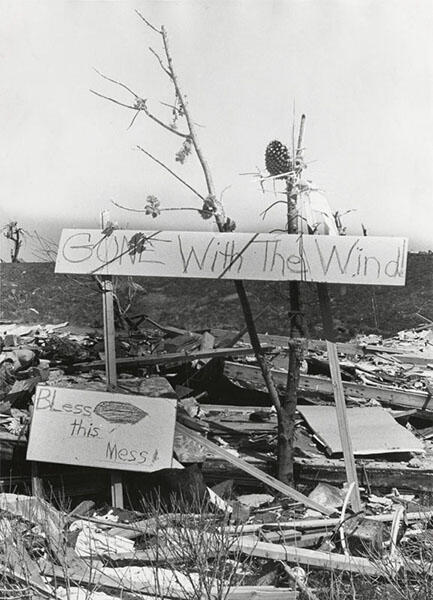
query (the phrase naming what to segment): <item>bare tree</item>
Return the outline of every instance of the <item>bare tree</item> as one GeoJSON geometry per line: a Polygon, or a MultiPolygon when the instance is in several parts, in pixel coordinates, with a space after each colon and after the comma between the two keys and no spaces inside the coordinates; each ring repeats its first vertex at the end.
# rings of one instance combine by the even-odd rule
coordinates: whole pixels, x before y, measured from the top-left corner
{"type": "MultiPolygon", "coordinates": [[[[150,109],[148,101],[122,82],[100,73],[101,77],[132,95],[129,102],[120,101],[116,98],[91,90],[96,95],[134,112],[129,128],[133,125],[139,115],[143,114],[166,130],[182,139],[182,145],[176,156],[176,161],[182,164],[190,154],[194,151],[202,171],[206,189],[206,193],[201,193],[174,171],[163,161],[141,146],[136,147],[191,191],[193,195],[201,200],[201,207],[163,208],[156,196],[148,196],[144,209],[133,209],[115,203],[121,208],[157,217],[164,210],[195,210],[205,219],[213,218],[220,232],[229,232],[234,230],[236,226],[233,220],[225,214],[223,205],[217,195],[211,171],[200,144],[195,122],[192,117],[190,108],[175,70],[167,32],[164,26],[157,28],[137,11],[138,16],[152,32],[158,35],[162,49],[162,54],[150,48],[164,74],[168,77],[173,87],[174,99],[171,104],[165,104],[171,111],[171,122],[164,121],[150,109]],[[184,130],[179,130],[179,123],[183,124],[184,130]]],[[[287,410],[282,405],[271,372],[270,365],[260,343],[247,293],[243,282],[235,279],[234,283],[237,291],[253,350],[268,390],[270,399],[276,409],[279,425],[279,445],[282,450],[278,452],[278,477],[286,483],[293,483],[293,473],[292,452],[287,455],[286,448],[292,445],[293,425],[287,417],[287,410]]]]}
{"type": "Polygon", "coordinates": [[[3,227],[4,232],[4,236],[12,242],[13,246],[10,252],[11,258],[11,262],[15,263],[19,262],[18,258],[20,250],[22,246],[23,242],[23,237],[25,233],[21,227],[18,227],[17,221],[11,221],[3,227]]]}

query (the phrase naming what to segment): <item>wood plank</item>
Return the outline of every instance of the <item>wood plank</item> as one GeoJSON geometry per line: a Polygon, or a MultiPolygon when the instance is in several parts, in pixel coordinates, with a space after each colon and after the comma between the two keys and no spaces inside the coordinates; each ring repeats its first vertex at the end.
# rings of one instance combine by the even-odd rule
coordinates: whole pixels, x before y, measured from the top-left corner
{"type": "Polygon", "coordinates": [[[42,572],[45,577],[52,577],[56,581],[63,581],[67,583],[73,582],[80,586],[91,586],[97,589],[102,587],[117,590],[134,592],[140,594],[140,599],[149,600],[159,596],[165,598],[186,599],[193,595],[194,587],[187,581],[185,576],[177,571],[171,571],[171,577],[169,569],[160,569],[156,570],[152,567],[127,567],[111,568],[96,566],[89,567],[85,565],[84,561],[77,561],[67,569],[61,566],[45,561],[42,572]]]}
{"type": "MultiPolygon", "coordinates": [[[[140,578],[132,575],[135,568],[131,568],[131,574],[125,569],[118,568],[116,574],[116,569],[104,568],[86,568],[83,562],[76,561],[70,570],[45,562],[43,573],[60,581],[73,581],[79,585],[91,585],[97,588],[104,587],[117,590],[125,590],[139,593],[140,599],[145,600],[160,597],[178,599],[187,599],[193,597],[198,586],[184,574],[176,570],[159,568],[159,575],[155,570],[154,566],[146,567],[141,567],[143,574],[140,578]]],[[[227,600],[295,600],[299,597],[297,592],[286,588],[277,588],[273,586],[233,586],[226,590],[219,586],[213,592],[209,590],[212,596],[218,597],[221,593],[227,600]]]]}
{"type": "Polygon", "coordinates": [[[206,423],[209,423],[213,432],[215,427],[219,429],[221,434],[225,433],[235,435],[243,434],[272,433],[276,432],[277,426],[276,419],[273,419],[268,422],[262,422],[264,423],[250,421],[248,422],[243,422],[235,419],[226,421],[225,419],[212,418],[206,419],[206,423]]]}
{"type": "Polygon", "coordinates": [[[56,272],[82,274],[96,273],[106,275],[115,275],[252,280],[298,281],[380,285],[404,285],[406,276],[407,238],[308,235],[267,233],[216,232],[116,230],[106,237],[100,230],[80,229],[64,229],[61,236],[56,264],[56,272]]]}
{"type": "MultiPolygon", "coordinates": [[[[280,535],[284,535],[286,529],[292,530],[312,531],[312,535],[317,535],[316,530],[324,530],[328,532],[333,532],[334,528],[340,525],[340,517],[321,517],[317,518],[294,519],[287,521],[282,521],[265,523],[245,524],[227,526],[224,531],[236,535],[243,535],[260,532],[267,533],[277,533],[280,535]]],[[[426,510],[424,511],[415,511],[407,512],[405,516],[408,523],[413,523],[419,521],[429,521],[433,516],[433,511],[426,510]]],[[[392,513],[384,513],[376,515],[366,515],[364,519],[382,522],[392,522],[395,516],[395,511],[392,513]]]]}
{"type": "Polygon", "coordinates": [[[310,548],[322,542],[326,538],[330,538],[332,531],[328,531],[321,529],[313,533],[303,533],[299,532],[295,535],[291,534],[289,529],[287,534],[286,530],[271,531],[262,529],[260,534],[264,539],[264,541],[274,543],[293,544],[300,548],[310,548]]]}
{"type": "MultiPolygon", "coordinates": [[[[428,356],[418,353],[408,353],[406,349],[399,348],[391,346],[377,345],[366,345],[347,342],[337,342],[337,347],[338,353],[349,356],[364,355],[369,353],[382,354],[388,354],[402,363],[421,365],[433,364],[433,356],[428,356]]],[[[261,343],[266,343],[276,347],[288,348],[290,337],[273,334],[257,334],[261,343]]],[[[326,352],[326,341],[322,340],[308,339],[302,338],[302,342],[305,343],[308,351],[319,352],[326,352]]],[[[236,335],[236,331],[219,329],[212,329],[211,331],[217,338],[222,336],[231,334],[236,335]]],[[[241,339],[248,343],[248,337],[245,333],[241,339]]]]}
{"type": "Polygon", "coordinates": [[[367,558],[350,556],[291,546],[284,544],[277,544],[259,541],[256,537],[250,536],[241,536],[234,544],[234,548],[250,556],[264,558],[274,560],[280,560],[291,563],[302,564],[323,569],[336,570],[375,576],[379,574],[377,567],[367,558]]]}
{"type": "MultiPolygon", "coordinates": [[[[422,467],[418,469],[408,467],[403,463],[395,463],[372,461],[357,461],[357,472],[360,485],[365,486],[370,485],[372,490],[389,492],[396,487],[402,493],[428,492],[433,494],[433,468],[422,467]]],[[[319,481],[340,486],[346,481],[346,476],[344,464],[342,460],[307,458],[295,457],[295,477],[297,482],[308,486],[315,487],[319,481]]],[[[234,466],[229,466],[224,460],[208,457],[203,466],[203,472],[207,480],[215,483],[229,479],[237,479],[244,486],[254,490],[255,483],[253,478],[234,466]]],[[[254,459],[254,463],[260,471],[272,473],[276,470],[272,460],[267,461],[254,459]]],[[[252,459],[248,458],[248,462],[252,459]]]]}
{"type": "MultiPolygon", "coordinates": [[[[115,345],[114,295],[114,289],[112,277],[108,273],[104,273],[101,278],[102,294],[104,347],[106,380],[107,391],[115,391],[117,382],[116,352],[115,345]]],[[[111,497],[113,506],[120,508],[124,508],[122,476],[119,471],[113,470],[110,475],[111,481],[111,497]]],[[[101,212],[101,229],[104,231],[109,221],[109,211],[106,210],[101,212]]],[[[108,261],[108,255],[105,253],[104,260],[108,261]]],[[[103,236],[106,234],[102,233],[99,235],[103,236]]],[[[107,245],[104,250],[107,251],[107,245]]]]}
{"type": "Polygon", "coordinates": [[[279,588],[272,586],[235,586],[230,588],[227,594],[225,592],[223,597],[227,600],[296,600],[299,596],[297,591],[286,588],[279,588]]]}
{"type": "MultiPolygon", "coordinates": [[[[239,357],[244,356],[253,355],[254,353],[251,347],[241,347],[237,348],[222,348],[200,351],[171,353],[155,355],[140,356],[116,358],[116,365],[119,367],[131,367],[163,365],[172,365],[210,358],[239,357]]],[[[71,366],[71,370],[82,372],[93,369],[104,369],[106,365],[104,360],[84,363],[76,363],[71,366]]],[[[271,352],[274,348],[268,345],[261,348],[266,352],[271,352]]]]}
{"type": "Polygon", "coordinates": [[[178,423],[176,425],[176,432],[182,433],[188,437],[198,442],[214,454],[223,458],[228,462],[251,475],[281,493],[300,502],[305,505],[324,514],[328,515],[333,514],[333,510],[323,506],[311,500],[296,490],[284,484],[273,477],[256,468],[242,460],[223,448],[220,447],[193,431],[178,423]]]}
{"type": "Polygon", "coordinates": [[[350,497],[350,503],[352,508],[356,513],[362,510],[362,506],[355,462],[352,444],[352,440],[349,428],[345,395],[342,378],[336,343],[336,337],[333,320],[329,291],[327,283],[317,283],[317,289],[323,330],[326,340],[326,345],[334,398],[339,435],[344,459],[347,481],[352,490],[350,497]]]}
{"type": "Polygon", "coordinates": [[[39,473],[38,462],[31,462],[31,487],[32,495],[38,498],[44,499],[44,491],[43,478],[40,477],[39,473]]]}
{"type": "Polygon", "coordinates": [[[354,455],[353,451],[351,434],[349,429],[345,396],[336,347],[334,342],[327,340],[327,347],[330,366],[334,399],[340,440],[342,448],[345,465],[348,484],[352,485],[353,489],[351,497],[351,505],[355,513],[363,509],[362,508],[354,455]]]}
{"type": "MultiPolygon", "coordinates": [[[[357,471],[360,485],[365,486],[369,485],[374,490],[388,491],[396,487],[400,492],[433,492],[433,468],[425,468],[415,469],[407,467],[405,463],[369,462],[363,463],[357,463],[357,471]]],[[[296,476],[299,482],[309,485],[315,485],[319,481],[339,486],[345,482],[345,471],[343,462],[338,460],[295,458],[296,476]]]]}
{"type": "MultiPolygon", "coordinates": [[[[343,387],[346,395],[362,399],[375,399],[388,405],[409,408],[414,408],[425,413],[433,413],[433,398],[427,393],[382,386],[375,386],[343,381],[343,387]]],[[[260,369],[254,366],[230,362],[226,362],[224,372],[228,377],[250,383],[262,389],[264,385],[260,369]]],[[[316,394],[333,395],[332,380],[321,376],[301,374],[300,381],[300,389],[309,394],[316,394]]],[[[286,383],[286,372],[273,369],[271,372],[277,388],[283,390],[286,383]]]]}

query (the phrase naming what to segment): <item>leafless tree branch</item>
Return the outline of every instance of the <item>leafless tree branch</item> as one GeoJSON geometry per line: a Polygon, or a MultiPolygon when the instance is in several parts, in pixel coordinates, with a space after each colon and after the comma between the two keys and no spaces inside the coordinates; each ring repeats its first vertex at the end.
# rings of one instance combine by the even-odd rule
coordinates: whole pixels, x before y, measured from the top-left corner
{"type": "Polygon", "coordinates": [[[129,130],[133,125],[140,112],[140,110],[137,110],[136,114],[135,114],[130,123],[127,129],[129,130]]]}
{"type": "Polygon", "coordinates": [[[146,102],[147,100],[142,98],[128,86],[117,80],[109,77],[105,75],[96,69],[94,70],[104,79],[123,88],[133,95],[135,99],[134,105],[127,104],[93,90],[89,91],[100,97],[115,103],[121,106],[137,111],[128,128],[129,129],[133,124],[138,115],[138,111],[143,111],[150,119],[169,131],[183,138],[188,138],[189,134],[180,132],[157,117],[148,109],[146,102]]]}
{"type": "MultiPolygon", "coordinates": [[[[205,211],[205,210],[192,207],[169,207],[167,208],[159,208],[159,212],[187,211],[191,211],[201,213],[206,212],[210,217],[213,214],[209,211],[205,211]]],[[[130,212],[141,213],[146,213],[148,209],[137,209],[125,206],[111,199],[111,203],[115,206],[119,208],[130,212]]]]}
{"type": "MultiPolygon", "coordinates": [[[[183,108],[193,145],[202,168],[206,182],[208,194],[216,198],[215,188],[209,167],[201,149],[196,132],[194,123],[191,117],[189,107],[186,99],[182,91],[177,77],[174,68],[169,46],[168,35],[163,25],[161,31],[165,53],[176,94],[183,108]]],[[[218,209],[215,213],[215,218],[219,228],[223,229],[225,220],[225,217],[222,205],[219,203],[218,209]]]]}
{"type": "Polygon", "coordinates": [[[142,19],[147,26],[155,32],[161,35],[162,35],[162,31],[158,29],[153,25],[144,17],[140,11],[136,10],[135,9],[136,14],[142,19]]]}
{"type": "Polygon", "coordinates": [[[95,68],[95,72],[104,79],[125,89],[130,93],[137,99],[140,99],[140,96],[136,93],[133,90],[123,83],[107,76],[95,68]]]}
{"type": "Polygon", "coordinates": [[[180,132],[174,128],[172,126],[168,125],[156,117],[146,108],[142,109],[148,117],[157,123],[162,127],[173,133],[178,136],[186,139],[190,137],[190,134],[180,132]]]}
{"type": "Polygon", "coordinates": [[[102,94],[94,90],[90,89],[90,92],[97,96],[121,106],[129,109],[138,110],[135,106],[124,103],[117,100],[111,97],[102,94]]]}
{"type": "Polygon", "coordinates": [[[282,204],[286,205],[286,201],[284,200],[277,200],[267,207],[260,215],[262,218],[264,220],[267,214],[272,208],[278,204],[282,204]]]}
{"type": "Polygon", "coordinates": [[[149,47],[149,51],[155,56],[159,63],[162,70],[166,73],[168,77],[172,78],[172,76],[170,72],[166,67],[163,62],[161,58],[155,50],[151,47],[149,47]]]}

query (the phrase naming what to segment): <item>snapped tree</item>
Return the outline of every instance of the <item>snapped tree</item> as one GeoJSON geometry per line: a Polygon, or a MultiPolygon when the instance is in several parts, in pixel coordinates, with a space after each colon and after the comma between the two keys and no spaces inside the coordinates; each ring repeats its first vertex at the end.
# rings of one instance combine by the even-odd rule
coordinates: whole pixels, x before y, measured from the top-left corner
{"type": "MultiPolygon", "coordinates": [[[[278,421],[278,455],[279,477],[284,481],[291,481],[293,477],[293,471],[295,420],[300,373],[300,368],[303,357],[303,344],[301,338],[305,336],[305,329],[301,301],[300,285],[298,281],[289,281],[289,334],[290,338],[288,352],[288,370],[286,390],[281,399],[281,416],[278,421]]],[[[301,175],[304,167],[303,154],[303,137],[306,117],[302,114],[296,150],[294,142],[294,121],[292,132],[292,153],[290,154],[288,147],[278,140],[271,141],[266,148],[265,157],[265,163],[269,176],[261,178],[262,190],[264,191],[263,182],[267,180],[275,181],[281,181],[284,185],[284,200],[276,200],[263,213],[264,218],[270,209],[279,204],[285,205],[287,222],[284,230],[288,234],[297,234],[299,229],[298,198],[301,186],[301,175]]]]}

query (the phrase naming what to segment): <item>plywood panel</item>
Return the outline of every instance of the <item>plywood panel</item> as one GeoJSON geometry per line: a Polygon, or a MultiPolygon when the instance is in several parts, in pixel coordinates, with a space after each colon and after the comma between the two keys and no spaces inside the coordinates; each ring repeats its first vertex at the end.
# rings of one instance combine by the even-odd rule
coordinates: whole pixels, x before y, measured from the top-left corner
{"type": "MultiPolygon", "coordinates": [[[[397,423],[387,411],[380,407],[347,408],[349,430],[355,455],[366,455],[405,452],[421,452],[423,448],[422,443],[409,431],[397,423]]],[[[335,406],[298,406],[298,410],[321,441],[329,450],[330,454],[337,454],[342,452],[335,406]]]]}

